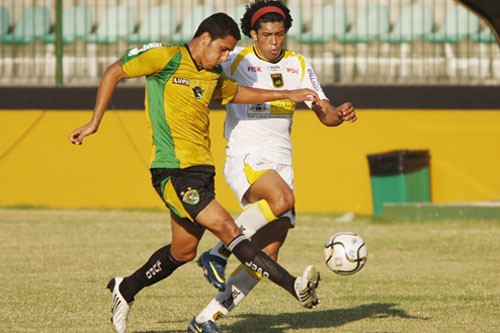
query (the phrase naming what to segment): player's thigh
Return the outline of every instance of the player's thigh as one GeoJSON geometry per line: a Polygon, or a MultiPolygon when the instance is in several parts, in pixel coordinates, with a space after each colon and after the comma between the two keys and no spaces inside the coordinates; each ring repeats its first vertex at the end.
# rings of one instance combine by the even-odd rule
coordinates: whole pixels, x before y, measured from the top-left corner
{"type": "Polygon", "coordinates": [[[212,200],[196,217],[196,222],[210,231],[227,245],[235,238],[241,234],[241,231],[235,223],[234,220],[224,207],[215,200],[212,200]]]}
{"type": "Polygon", "coordinates": [[[271,169],[261,174],[261,175],[250,187],[245,195],[253,202],[261,199],[265,199],[269,200],[279,195],[293,196],[293,192],[287,183],[283,179],[276,170],[271,169]]]}
{"type": "Polygon", "coordinates": [[[259,230],[257,232],[252,238],[252,242],[255,244],[275,260],[277,260],[279,250],[282,245],[285,241],[290,227],[290,220],[287,218],[279,218],[279,219],[268,224],[259,230]]]}
{"type": "Polygon", "coordinates": [[[172,240],[171,251],[174,258],[179,261],[187,261],[191,260],[196,256],[196,252],[199,241],[204,232],[204,228],[196,223],[196,216],[215,198],[214,189],[214,183],[215,169],[211,166],[195,166],[182,169],[175,168],[171,169],[165,168],[159,168],[151,170],[153,185],[160,196],[170,210],[172,222],[172,240]]]}

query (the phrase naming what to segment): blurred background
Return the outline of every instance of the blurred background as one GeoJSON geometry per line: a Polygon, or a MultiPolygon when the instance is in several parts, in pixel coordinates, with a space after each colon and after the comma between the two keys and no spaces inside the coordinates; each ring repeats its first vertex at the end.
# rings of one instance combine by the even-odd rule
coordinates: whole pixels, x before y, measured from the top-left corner
{"type": "MultiPolygon", "coordinates": [[[[288,34],[288,47],[302,53],[310,58],[323,84],[461,84],[498,85],[500,81],[500,66],[499,49],[489,28],[480,19],[453,0],[288,0],[294,22],[288,34]]],[[[168,43],[181,43],[189,40],[200,21],[213,12],[224,11],[239,21],[244,11],[245,1],[228,0],[35,0],[0,0],[0,85],[96,85],[105,67],[120,56],[126,48],[153,41],[168,43]]],[[[130,84],[141,85],[139,81],[131,81],[130,84]]]]}
{"type": "MultiPolygon", "coordinates": [[[[309,58],[327,95],[335,106],[350,100],[357,109],[359,121],[332,129],[321,126],[313,113],[299,109],[295,114],[293,131],[295,182],[298,212],[342,212],[379,215],[387,202],[453,204],[460,202],[498,202],[500,197],[500,50],[489,26],[454,0],[288,0],[293,18],[293,26],[288,33],[287,47],[309,58]],[[417,152],[417,161],[406,160],[417,152]]],[[[99,133],[87,139],[83,146],[72,146],[67,139],[69,132],[89,121],[99,80],[107,66],[123,55],[127,49],[151,42],[182,43],[189,41],[201,20],[215,11],[224,11],[240,21],[246,1],[228,0],[0,0],[0,206],[89,207],[159,208],[163,206],[150,184],[149,171],[150,140],[144,117],[144,79],[124,80],[116,91],[99,133]]],[[[211,114],[211,138],[217,170],[216,185],[218,199],[233,213],[241,209],[224,181],[221,170],[225,159],[225,141],[221,134],[225,115],[220,106],[213,106],[211,114]]],[[[240,45],[251,45],[251,41],[243,37],[240,45]]]]}

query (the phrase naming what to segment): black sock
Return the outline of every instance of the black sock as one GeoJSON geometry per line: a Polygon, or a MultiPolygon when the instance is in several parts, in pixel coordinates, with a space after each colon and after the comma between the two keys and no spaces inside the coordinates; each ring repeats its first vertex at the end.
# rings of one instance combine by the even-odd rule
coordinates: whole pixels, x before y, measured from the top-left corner
{"type": "Polygon", "coordinates": [[[120,286],[120,291],[127,302],[132,302],[136,294],[145,287],[156,283],[171,275],[176,269],[186,262],[179,262],[173,259],[170,254],[170,244],[157,250],[144,265],[128,277],[124,278],[124,279],[120,286]]]}
{"type": "Polygon", "coordinates": [[[228,246],[229,250],[247,267],[263,275],[289,292],[296,298],[297,298],[294,287],[295,280],[296,278],[289,274],[285,269],[272,259],[265,253],[248,240],[245,236],[241,235],[233,240],[228,246]]]}

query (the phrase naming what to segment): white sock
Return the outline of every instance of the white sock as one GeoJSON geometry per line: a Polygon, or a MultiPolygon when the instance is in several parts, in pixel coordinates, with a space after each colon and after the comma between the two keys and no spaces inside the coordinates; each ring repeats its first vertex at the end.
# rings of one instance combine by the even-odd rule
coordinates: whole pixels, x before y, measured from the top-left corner
{"type": "MultiPolygon", "coordinates": [[[[265,199],[262,199],[252,204],[241,213],[235,221],[238,226],[246,237],[249,238],[254,235],[257,231],[268,223],[278,219],[274,215],[269,205],[265,199]]],[[[210,250],[210,254],[218,256],[227,260],[230,254],[222,241],[220,241],[210,250]]]]}
{"type": "Polygon", "coordinates": [[[215,321],[226,315],[240,303],[245,297],[258,283],[262,277],[262,275],[248,269],[241,264],[233,272],[226,283],[226,290],[223,292],[219,292],[216,296],[199,314],[196,318],[196,322],[201,323],[208,321],[208,320],[215,321]]]}

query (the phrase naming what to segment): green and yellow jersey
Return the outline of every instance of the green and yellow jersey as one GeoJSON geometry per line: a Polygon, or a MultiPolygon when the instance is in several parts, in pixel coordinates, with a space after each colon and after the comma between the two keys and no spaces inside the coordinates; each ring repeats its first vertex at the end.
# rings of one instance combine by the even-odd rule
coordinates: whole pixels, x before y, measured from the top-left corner
{"type": "Polygon", "coordinates": [[[157,43],[151,43],[139,48],[129,49],[122,58],[122,67],[128,78],[146,76],[145,106],[148,123],[152,139],[152,155],[151,168],[184,168],[196,165],[214,165],[210,149],[209,128],[209,110],[208,106],[212,98],[220,100],[222,104],[226,104],[233,99],[237,91],[236,81],[230,79],[225,76],[221,68],[213,70],[198,69],[186,45],[177,45],[167,46],[157,43]]]}

